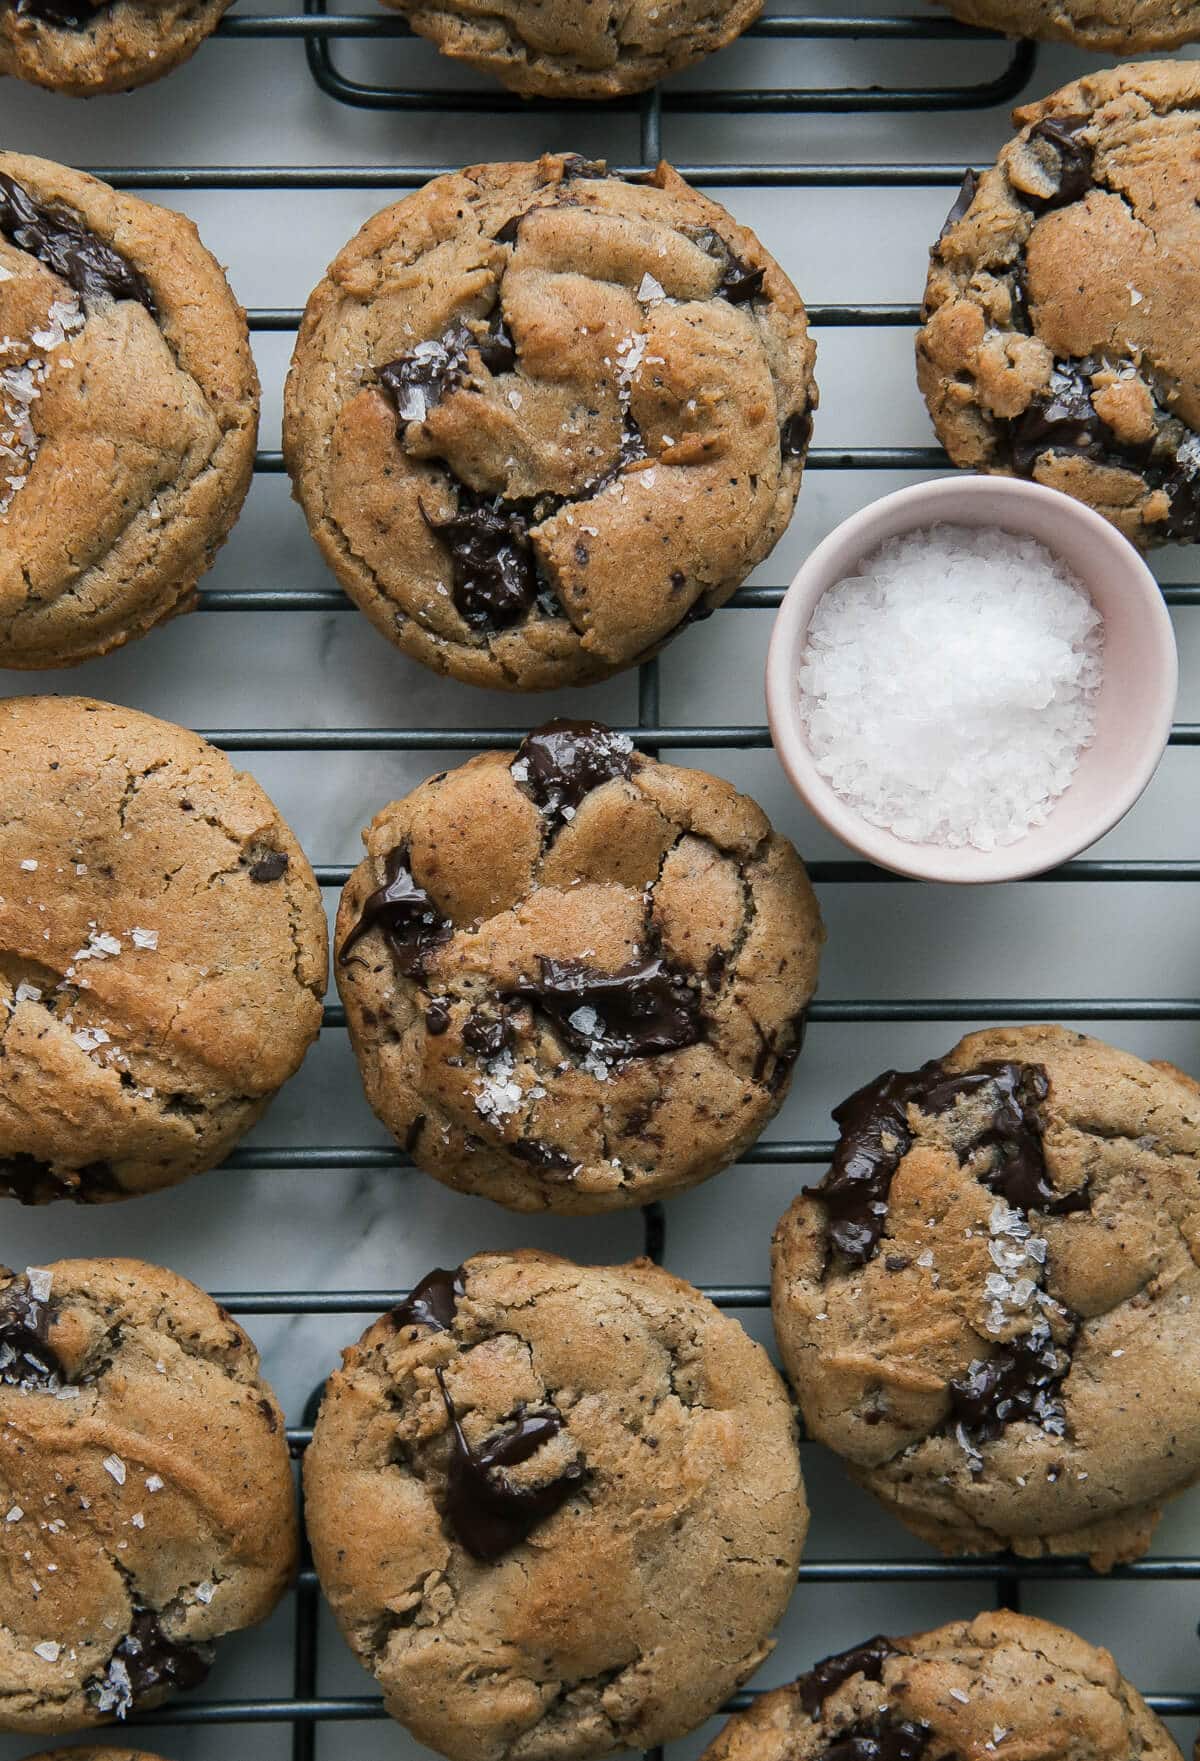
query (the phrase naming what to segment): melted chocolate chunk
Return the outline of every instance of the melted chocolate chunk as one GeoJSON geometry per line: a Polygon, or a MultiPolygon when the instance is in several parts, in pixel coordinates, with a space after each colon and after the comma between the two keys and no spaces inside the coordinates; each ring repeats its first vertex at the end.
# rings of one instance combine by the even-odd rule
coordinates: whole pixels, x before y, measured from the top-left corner
{"type": "Polygon", "coordinates": [[[579,179],[602,180],[609,176],[607,163],[604,159],[590,160],[576,153],[571,153],[563,156],[562,174],[564,181],[579,179]]]}
{"type": "MultiPolygon", "coordinates": [[[[1179,449],[1161,443],[1157,436],[1138,444],[1121,441],[1094,409],[1091,393],[1091,376],[1100,369],[1100,363],[1091,358],[1055,364],[1049,392],[1032,399],[1026,410],[1006,424],[1011,467],[1019,475],[1032,478],[1038,461],[1047,453],[1085,458],[1097,464],[1139,474],[1151,490],[1162,489],[1169,498],[1171,508],[1161,527],[1166,537],[1186,542],[1200,538],[1200,469],[1180,457],[1179,449]]],[[[1186,442],[1198,439],[1190,430],[1184,430],[1186,442]]],[[[1014,289],[1023,297],[1023,284],[1019,278],[1014,289]]]]}
{"type": "Polygon", "coordinates": [[[260,884],[273,882],[281,878],[287,871],[289,864],[289,855],[285,852],[273,851],[266,853],[253,863],[249,871],[251,881],[260,884]]]}
{"type": "Polygon", "coordinates": [[[86,303],[105,298],[135,300],[153,316],[158,315],[148,282],[124,258],[67,211],[36,203],[22,186],[0,172],[0,233],[18,248],[29,253],[69,284],[86,303]]]}
{"type": "Polygon", "coordinates": [[[44,23],[60,28],[75,31],[82,31],[94,20],[97,14],[108,9],[113,0],[95,0],[94,4],[86,0],[16,0],[13,10],[20,16],[33,17],[44,23]]]}
{"type": "Polygon", "coordinates": [[[569,1179],[577,1175],[582,1167],[580,1162],[558,1147],[537,1139],[520,1139],[508,1146],[512,1154],[528,1165],[542,1171],[560,1174],[569,1179]]]}
{"type": "Polygon", "coordinates": [[[1037,1109],[1048,1093],[1047,1077],[1040,1066],[993,1062],[954,1076],[933,1060],[914,1072],[889,1071],[851,1096],[832,1113],[841,1131],[830,1169],[822,1181],[809,1189],[824,1201],[829,1215],[829,1236],[834,1247],[855,1264],[870,1261],[883,1234],[891,1180],[913,1141],[907,1110],[912,1104],[929,1117],[948,1112],[962,1099],[989,1088],[995,1095],[993,1117],[981,1132],[955,1146],[960,1164],[985,1147],[995,1150],[994,1164],[978,1178],[1014,1207],[1060,1214],[1087,1207],[1087,1187],[1059,1196],[1047,1178],[1037,1109]]]}
{"type": "Polygon", "coordinates": [[[43,1160],[19,1151],[14,1154],[0,1157],[0,1193],[14,1198],[20,1203],[31,1206],[66,1199],[81,1203],[90,1201],[100,1195],[120,1191],[111,1166],[103,1161],[92,1162],[74,1170],[59,1170],[43,1160]]]}
{"type": "Polygon", "coordinates": [[[19,1277],[0,1294],[0,1384],[32,1392],[45,1387],[62,1376],[62,1365],[48,1342],[53,1311],[33,1295],[27,1277],[19,1277]]]}
{"type": "Polygon", "coordinates": [[[938,235],[938,243],[966,215],[977,192],[979,180],[976,172],[971,168],[967,168],[958,192],[938,235]]]}
{"type": "Polygon", "coordinates": [[[588,793],[609,781],[630,776],[634,749],[629,738],[594,721],[557,718],[528,734],[518,749],[512,768],[515,779],[524,787],[538,808],[556,826],[570,819],[588,793]]]}
{"type": "Polygon", "coordinates": [[[730,252],[727,265],[717,286],[716,293],[732,304],[745,303],[761,295],[766,267],[752,267],[730,252]]]}
{"type": "Polygon", "coordinates": [[[930,1726],[918,1721],[896,1721],[885,1711],[872,1718],[860,1721],[839,1732],[833,1743],[820,1754],[816,1761],[921,1761],[932,1735],[930,1726]]]}
{"type": "Polygon", "coordinates": [[[891,1639],[883,1635],[877,1635],[861,1645],[824,1658],[798,1680],[796,1686],[802,1704],[809,1717],[815,1721],[819,1718],[824,1700],[852,1676],[859,1674],[874,1682],[881,1682],[883,1665],[887,1658],[897,1653],[891,1639]]]}
{"type": "Polygon", "coordinates": [[[661,956],[634,961],[615,973],[600,973],[579,962],[540,958],[540,979],[524,981],[513,994],[543,1010],[567,1043],[585,1055],[609,1062],[673,1050],[696,1043],[703,1037],[703,1024],[699,995],[681,974],[673,970],[661,956]]]}
{"type": "Polygon", "coordinates": [[[443,998],[432,998],[425,1012],[425,1024],[427,1032],[435,1038],[447,1032],[451,1018],[447,1000],[443,998]]]}
{"type": "Polygon", "coordinates": [[[1093,185],[1093,156],[1091,148],[1077,138],[1077,132],[1093,121],[1089,115],[1046,118],[1034,126],[1028,138],[1030,143],[1045,142],[1057,162],[1057,186],[1051,195],[1037,196],[1024,191],[1018,192],[1019,198],[1037,215],[1068,205],[1080,199],[1093,185]]]}
{"type": "Polygon", "coordinates": [[[421,421],[452,387],[468,375],[470,349],[476,349],[484,366],[493,374],[510,371],[516,362],[515,346],[498,307],[492,312],[487,333],[478,338],[462,320],[454,322],[438,340],[424,341],[378,370],[379,384],[395,405],[400,422],[421,421]]]}
{"type": "Polygon", "coordinates": [[[407,846],[402,845],[392,850],[385,859],[385,884],[366,898],[358,921],[342,943],[338,959],[344,963],[350,951],[364,935],[377,928],[381,928],[397,969],[406,976],[417,977],[422,974],[425,961],[433,949],[449,940],[453,933],[453,925],[440,914],[426,891],[417,885],[408,866],[409,854],[407,846]]]}
{"type": "Polygon", "coordinates": [[[413,1288],[406,1300],[390,1311],[390,1319],[397,1329],[412,1326],[427,1326],[439,1330],[447,1330],[452,1326],[458,1302],[465,1294],[462,1266],[453,1269],[435,1268],[413,1288]]]}
{"type": "Polygon", "coordinates": [[[582,1461],[576,1461],[555,1479],[536,1487],[513,1485],[503,1470],[525,1462],[563,1429],[563,1417],[553,1408],[522,1414],[513,1425],[475,1448],[467,1441],[440,1367],[436,1372],[451,1429],[453,1448],[447,1479],[444,1515],[461,1543],[477,1560],[492,1561],[522,1542],[536,1526],[555,1513],[582,1484],[587,1474],[582,1461]]]}
{"type": "Polygon", "coordinates": [[[790,415],[781,426],[780,437],[781,454],[783,458],[803,457],[806,453],[812,438],[813,422],[811,413],[806,410],[790,415]]]}
{"type": "Polygon", "coordinates": [[[214,1654],[210,1645],[177,1644],[166,1635],[155,1612],[144,1605],[135,1603],[129,1631],[119,1642],[103,1675],[92,1677],[85,1686],[86,1693],[100,1711],[117,1711],[121,1717],[149,1695],[188,1690],[197,1686],[207,1678],[214,1654]]]}
{"type": "Polygon", "coordinates": [[[522,620],[538,598],[539,584],[536,562],[529,540],[530,515],[521,505],[478,494],[462,484],[458,486],[458,511],[444,520],[434,520],[422,511],[427,524],[450,552],[454,604],[466,623],[476,629],[502,629],[522,620]]]}
{"type": "Polygon", "coordinates": [[[502,1008],[498,1014],[488,1015],[477,1009],[472,1012],[464,1025],[462,1037],[465,1044],[485,1059],[495,1058],[508,1047],[513,1037],[512,1023],[502,1008]]]}
{"type": "Polygon", "coordinates": [[[1071,1353],[1055,1344],[1048,1326],[1041,1321],[1028,1332],[1003,1346],[989,1359],[972,1361],[964,1378],[949,1383],[952,1412],[962,1444],[971,1451],[999,1436],[1007,1424],[1028,1419],[1055,1435],[1064,1434],[1064,1414],[1058,1391],[1071,1366],[1071,1353]]]}

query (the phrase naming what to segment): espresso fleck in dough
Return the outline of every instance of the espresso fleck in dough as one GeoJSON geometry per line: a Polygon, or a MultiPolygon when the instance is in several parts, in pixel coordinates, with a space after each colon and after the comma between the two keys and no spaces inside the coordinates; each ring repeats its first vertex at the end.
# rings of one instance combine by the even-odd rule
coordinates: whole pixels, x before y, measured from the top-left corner
{"type": "Polygon", "coordinates": [[[852,1474],[918,1535],[950,1552],[1087,1553],[1098,1570],[1145,1552],[1165,1499],[1191,1485],[1200,1470],[1200,1354],[1194,1317],[1200,1297],[1200,1087],[1171,1066],[1148,1063],[1060,1026],[998,1028],[970,1035],[940,1061],[936,1108],[927,1110],[918,1085],[904,1106],[902,1129],[887,1132],[899,1150],[886,1183],[873,1182],[875,1241],[866,1255],[839,1247],[839,1210],[820,1186],[798,1196],[776,1229],[773,1256],[773,1312],[781,1351],[811,1434],[844,1456],[852,1474]],[[1033,1086],[1006,1085],[995,1074],[1016,1068],[1037,1075],[1033,1086]],[[1013,1092],[1034,1115],[1004,1120],[1013,1092]]]}
{"type": "Polygon", "coordinates": [[[30,1204],[60,1198],[101,1203],[170,1185],[219,1163],[297,1068],[319,1029],[327,968],[325,923],[319,888],[294,837],[258,784],[195,734],[156,719],[89,699],[25,697],[0,701],[0,982],[0,1190],[30,1204]],[[265,860],[274,879],[253,872],[265,860]]]}
{"type": "Polygon", "coordinates": [[[1200,346],[1194,321],[1200,289],[1200,63],[1183,61],[1136,64],[1088,76],[1013,114],[1022,131],[974,185],[966,184],[932,253],[917,353],[918,378],[938,434],[956,465],[1037,480],[1087,502],[1141,547],[1200,538],[1200,346]]]}
{"type": "Polygon", "coordinates": [[[475,1255],[455,1275],[439,1274],[432,1323],[414,1317],[413,1301],[371,1326],[328,1382],[304,1469],[307,1519],[323,1590],[352,1649],[379,1680],[387,1710],[421,1742],[458,1761],[577,1761],[673,1739],[698,1725],[759,1666],[793,1587],[808,1518],[792,1418],[784,1389],[761,1347],[689,1285],[649,1263],[587,1268],[538,1252],[475,1255]],[[516,1510],[535,1519],[521,1534],[507,1522],[516,1510]],[[478,1470],[467,1485],[460,1476],[468,1449],[478,1470]],[[444,1303],[447,1276],[458,1278],[452,1306],[444,1303]]]}
{"type": "Polygon", "coordinates": [[[958,1757],[1033,1756],[1049,1761],[1182,1761],[1178,1748],[1135,1689],[1120,1674],[1111,1655],[1052,1623],[1000,1610],[909,1637],[873,1640],[865,1647],[828,1659],[793,1684],[759,1695],[749,1709],[731,1718],[701,1761],[922,1761],[957,1761],[958,1757]]]}
{"type": "Polygon", "coordinates": [[[638,184],[556,155],[532,163],[482,165],[438,180],[372,219],[339,255],[309,301],[286,386],[284,448],[295,491],[323,554],[352,598],[400,649],[439,672],[494,689],[535,690],[602,679],[649,656],[682,626],[723,604],[782,535],[795,505],[816,401],[812,348],[799,295],[752,234],[663,166],[638,184]]]}
{"type": "Polygon", "coordinates": [[[573,0],[468,0],[386,0],[446,55],[493,76],[520,94],[567,99],[603,99],[644,90],[668,75],[729,44],[758,17],[763,0],[680,0],[665,6],[658,0],[627,0],[618,8],[573,0]]]}
{"type": "MultiPolygon", "coordinates": [[[[258,419],[258,387],[244,314],[190,220],[47,161],[0,151],[0,666],[31,669],[69,665],[109,651],[195,604],[195,588],[237,518],[252,476],[258,419]]],[[[8,13],[0,0],[0,43],[8,13]]]]}
{"type": "MultiPolygon", "coordinates": [[[[0,1535],[7,1562],[0,1589],[0,1728],[57,1735],[150,1708],[204,1680],[220,1636],[264,1619],[282,1595],[295,1568],[297,1545],[295,1502],[282,1417],[248,1336],[205,1294],[173,1273],[134,1260],[65,1260],[18,1275],[0,1267],[0,1312],[37,1307],[51,1375],[0,1383],[0,1535]]],[[[9,1343],[0,1324],[0,1361],[9,1343]]]]}
{"type": "Polygon", "coordinates": [[[335,970],[370,1105],[420,1166],[448,1184],[517,1209],[584,1213],[629,1207],[685,1189],[735,1161],[781,1104],[800,1044],[824,935],[816,901],[797,853],[752,802],[712,775],[651,761],[601,725],[554,723],[529,735],[517,753],[491,752],[430,780],[379,814],[365,835],[368,854],[347,883],[337,920],[335,970]]]}

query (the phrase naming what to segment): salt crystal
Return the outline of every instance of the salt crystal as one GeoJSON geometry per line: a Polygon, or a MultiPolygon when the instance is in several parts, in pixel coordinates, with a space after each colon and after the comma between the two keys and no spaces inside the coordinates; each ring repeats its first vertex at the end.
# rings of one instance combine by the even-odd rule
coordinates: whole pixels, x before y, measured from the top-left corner
{"type": "Polygon", "coordinates": [[[54,1641],[45,1641],[33,1646],[34,1653],[47,1662],[53,1663],[58,1660],[60,1652],[60,1645],[54,1641]]]}
{"type": "Polygon", "coordinates": [[[34,859],[23,859],[20,863],[20,868],[25,871],[36,871],[38,867],[38,862],[34,859]]]}
{"type": "Polygon", "coordinates": [[[636,297],[641,303],[656,303],[662,301],[665,297],[665,291],[660,283],[647,271],[643,276],[638,288],[636,297]]]}
{"type": "Polygon", "coordinates": [[[35,1300],[44,1303],[49,1300],[53,1281],[53,1275],[51,1271],[42,1268],[28,1267],[25,1272],[30,1291],[35,1300]]]}
{"type": "Polygon", "coordinates": [[[215,1587],[210,1581],[205,1581],[196,1585],[195,1591],[196,1599],[207,1605],[212,1602],[215,1592],[215,1587]]]}
{"type": "Polygon", "coordinates": [[[146,1489],[152,1493],[155,1493],[163,1489],[164,1482],[160,1476],[156,1474],[152,1474],[145,1481],[146,1489]]]}
{"type": "Polygon", "coordinates": [[[24,1515],[24,1509],[18,1505],[14,1504],[7,1513],[5,1520],[9,1523],[14,1523],[20,1521],[24,1515]]]}
{"type": "Polygon", "coordinates": [[[964,1705],[970,1704],[969,1696],[966,1692],[958,1688],[952,1688],[948,1690],[951,1698],[964,1705]]]}
{"type": "Polygon", "coordinates": [[[158,931],[134,926],[130,933],[135,947],[154,951],[158,946],[158,931]]]}
{"type": "Polygon", "coordinates": [[[25,981],[21,981],[17,986],[14,994],[16,1002],[41,1000],[42,992],[40,988],[25,981]]]}
{"type": "Polygon", "coordinates": [[[892,539],[826,592],[814,611],[799,669],[801,715],[817,767],[839,795],[867,819],[910,843],[989,849],[1014,843],[1048,816],[1094,736],[1096,699],[1102,676],[1103,621],[1080,582],[1037,541],[994,530],[940,525],[892,539]]]}
{"type": "Polygon", "coordinates": [[[126,1467],[123,1461],[117,1455],[113,1454],[103,1460],[102,1466],[119,1485],[124,1485],[126,1478],[126,1467]]]}

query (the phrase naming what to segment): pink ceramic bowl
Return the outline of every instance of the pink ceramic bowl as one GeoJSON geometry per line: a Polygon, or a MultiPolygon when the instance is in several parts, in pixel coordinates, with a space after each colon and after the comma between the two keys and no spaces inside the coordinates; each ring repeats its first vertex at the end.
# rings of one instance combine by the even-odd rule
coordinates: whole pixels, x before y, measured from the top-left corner
{"type": "Polygon", "coordinates": [[[1027,481],[991,476],[960,475],[913,486],[878,500],[844,522],[818,546],[796,576],[782,603],[773,629],[765,675],[768,717],[776,753],[799,795],[823,824],[847,845],[882,867],[916,878],[959,883],[997,882],[1036,875],[1073,858],[1112,828],[1137,801],[1157,767],[1171,730],[1177,686],[1177,655],[1170,618],[1157,583],[1139,553],[1097,513],[1057,491],[1027,481]],[[990,851],[908,843],[861,818],[818,773],[800,720],[797,670],[813,609],[825,591],[886,540],[937,523],[995,527],[1036,539],[1061,558],[1089,591],[1105,624],[1104,674],[1098,702],[1096,740],[1082,755],[1073,780],[1042,826],[1031,829],[1019,842],[990,851]]]}

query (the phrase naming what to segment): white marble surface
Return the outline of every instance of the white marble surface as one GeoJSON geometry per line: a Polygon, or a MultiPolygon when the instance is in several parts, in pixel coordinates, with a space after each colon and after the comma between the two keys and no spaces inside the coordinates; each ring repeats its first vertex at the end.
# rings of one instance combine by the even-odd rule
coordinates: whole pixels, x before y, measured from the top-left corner
{"type": "MultiPolygon", "coordinates": [[[[0,1258],[18,1266],[72,1252],[131,1253],[165,1262],[214,1290],[394,1287],[480,1247],[528,1243],[603,1261],[638,1250],[640,1221],[520,1221],[411,1172],[216,1172],[175,1191],[112,1209],[4,1211],[0,1258]]],[[[620,115],[416,117],[344,109],[315,90],[298,43],[214,42],[160,87],[87,106],[7,84],[3,94],[3,144],[88,166],[163,163],[451,163],[568,147],[628,162],[637,154],[636,119],[620,115]]],[[[969,890],[826,887],[829,941],[823,996],[1197,996],[1200,967],[1193,888],[1034,886],[969,890]]],[[[5,688],[85,690],[202,728],[295,725],[519,725],[567,707],[567,696],[525,704],[435,680],[390,649],[356,613],[206,615],[183,620],[112,657],[55,677],[4,676],[5,688]]],[[[757,228],[810,300],[916,301],[928,245],[949,202],[946,191],[727,191],[727,205],[757,228]]],[[[666,119],[665,151],[678,160],[980,160],[1007,136],[1003,110],[922,116],[666,119]]],[[[246,305],[299,305],[335,250],[387,193],[194,193],[172,199],[195,216],[246,305]]],[[[1031,1586],[1024,1604],[1111,1646],[1146,1690],[1200,1689],[1196,1586],[1086,1582],[1031,1586]]],[[[438,756],[249,754],[244,761],[278,800],[314,861],[353,861],[370,814],[439,764],[438,756]]],[[[929,444],[929,428],[913,382],[909,334],[885,330],[820,334],[818,444],[929,444]]],[[[764,1281],[769,1233],[805,1171],[761,1167],[731,1171],[668,1207],[667,1263],[698,1281],[764,1281]]],[[[801,1589],[762,1681],[786,1680],[815,1656],[882,1627],[900,1631],[978,1610],[992,1593],[982,1584],[801,1589]]],[[[743,44],[680,84],[869,83],[905,72],[923,82],[996,70],[998,48],[743,44]]],[[[663,663],[663,719],[760,722],[768,613],[725,613],[688,632],[663,663]]],[[[825,1137],[830,1105],[885,1064],[911,1065],[949,1045],[957,1027],[816,1027],[775,1135],[825,1137]]],[[[328,1032],[254,1137],[261,1144],[379,1143],[343,1034],[328,1032]]],[[[210,584],[236,588],[328,583],[282,480],[260,478],[210,584]]],[[[913,1557],[921,1551],[814,1448],[804,1450],[814,1512],[810,1558],[913,1557]]],[[[1141,805],[1104,843],[1107,854],[1200,857],[1196,810],[1199,753],[1173,750],[1141,805]]],[[[360,1321],[337,1317],[250,1322],[292,1421],[360,1321]]],[[[840,516],[906,477],[810,473],[791,530],[756,579],[780,583],[840,516]]],[[[226,1641],[206,1692],[221,1698],[288,1693],[290,1601],[263,1631],[226,1641]]],[[[291,1752],[287,1728],[146,1731],[170,1761],[280,1760],[291,1752]]],[[[705,760],[751,790],[810,856],[838,853],[796,804],[769,752],[705,760]]],[[[420,1752],[390,1725],[345,1724],[321,1731],[319,1761],[376,1761],[420,1752]]],[[[1200,1070],[1197,1025],[1119,1023],[1096,1029],[1135,1050],[1200,1070]]],[[[341,51],[348,65],[435,83],[446,75],[426,46],[402,43],[341,51]]],[[[263,446],[277,446],[281,384],[291,338],[260,334],[255,345],[264,384],[263,446]]],[[[1177,613],[1184,681],[1180,719],[1200,720],[1200,610],[1177,613]]],[[[1160,1528],[1156,1553],[1200,1552],[1200,1492],[1178,1502],[1160,1528]]],[[[328,1626],[322,1641],[321,1690],[363,1694],[370,1685],[328,1626]]],[[[636,713],[629,679],[572,699],[574,709],[624,720],[636,713]]],[[[1094,62],[1045,51],[1030,96],[1094,62]]],[[[1163,554],[1163,578],[1195,578],[1194,552],[1163,554]]],[[[35,1745],[0,1736],[0,1761],[15,1761],[35,1745]]],[[[671,1753],[698,1755],[704,1731],[671,1753]]],[[[770,1334],[762,1313],[746,1317],[756,1334],[770,1334]]]]}

